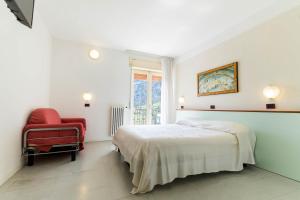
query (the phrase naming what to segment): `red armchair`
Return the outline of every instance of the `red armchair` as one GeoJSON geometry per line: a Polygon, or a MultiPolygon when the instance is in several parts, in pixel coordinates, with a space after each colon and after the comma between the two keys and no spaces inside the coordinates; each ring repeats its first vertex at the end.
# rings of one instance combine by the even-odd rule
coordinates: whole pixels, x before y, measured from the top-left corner
{"type": "Polygon", "coordinates": [[[28,165],[30,166],[34,164],[34,156],[37,155],[54,153],[67,152],[71,152],[71,159],[72,161],[76,160],[76,152],[84,149],[83,143],[85,135],[86,127],[86,122],[84,118],[61,118],[56,110],[48,108],[41,108],[35,110],[31,113],[25,126],[23,130],[23,154],[28,156],[28,165]]]}

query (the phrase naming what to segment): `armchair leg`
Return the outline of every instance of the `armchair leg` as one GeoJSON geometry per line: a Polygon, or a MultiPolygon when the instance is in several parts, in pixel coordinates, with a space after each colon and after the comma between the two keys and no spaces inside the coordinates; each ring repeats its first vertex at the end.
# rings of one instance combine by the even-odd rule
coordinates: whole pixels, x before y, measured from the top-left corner
{"type": "Polygon", "coordinates": [[[76,153],[78,152],[74,151],[71,151],[71,161],[75,161],[76,159],[76,153]]]}
{"type": "Polygon", "coordinates": [[[34,158],[35,156],[31,154],[34,154],[34,151],[32,150],[28,150],[28,156],[27,165],[29,166],[33,166],[34,164],[34,158]]]}

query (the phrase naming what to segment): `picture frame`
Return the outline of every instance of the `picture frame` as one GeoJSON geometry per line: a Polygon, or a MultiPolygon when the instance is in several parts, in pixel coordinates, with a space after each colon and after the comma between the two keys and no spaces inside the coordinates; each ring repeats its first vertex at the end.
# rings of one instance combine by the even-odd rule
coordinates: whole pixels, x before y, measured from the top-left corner
{"type": "Polygon", "coordinates": [[[235,62],[203,72],[197,74],[197,95],[198,97],[203,96],[215,95],[222,94],[237,93],[239,92],[238,81],[238,62],[235,62]]]}

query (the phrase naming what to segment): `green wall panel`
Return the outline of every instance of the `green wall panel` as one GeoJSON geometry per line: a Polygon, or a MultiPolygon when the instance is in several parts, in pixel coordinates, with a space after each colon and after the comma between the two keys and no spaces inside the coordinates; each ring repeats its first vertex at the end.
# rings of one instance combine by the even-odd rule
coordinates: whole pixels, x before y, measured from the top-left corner
{"type": "Polygon", "coordinates": [[[234,112],[202,111],[177,111],[177,120],[183,119],[214,120],[223,120],[239,122],[248,126],[255,132],[257,139],[255,151],[256,162],[256,166],[293,179],[300,181],[300,114],[296,113],[276,113],[254,112],[234,112]]]}

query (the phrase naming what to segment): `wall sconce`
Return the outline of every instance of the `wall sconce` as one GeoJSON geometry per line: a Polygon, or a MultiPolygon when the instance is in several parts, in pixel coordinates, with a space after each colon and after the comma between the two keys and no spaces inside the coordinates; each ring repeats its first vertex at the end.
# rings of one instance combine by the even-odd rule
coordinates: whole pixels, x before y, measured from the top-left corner
{"type": "Polygon", "coordinates": [[[275,105],[274,101],[280,94],[280,89],[278,87],[274,86],[268,86],[264,88],[263,92],[264,96],[270,100],[272,102],[267,104],[266,103],[266,108],[269,109],[275,109],[276,107],[276,103],[275,105]]]}
{"type": "Polygon", "coordinates": [[[85,102],[84,106],[86,107],[90,107],[90,102],[92,99],[92,94],[90,93],[84,93],[83,96],[83,98],[85,102]]]}
{"type": "Polygon", "coordinates": [[[180,108],[180,109],[184,109],[185,98],[182,96],[183,97],[179,97],[178,101],[180,108]]]}
{"type": "Polygon", "coordinates": [[[95,49],[91,49],[89,52],[89,55],[91,59],[95,60],[99,59],[100,55],[99,51],[95,49]]]}

